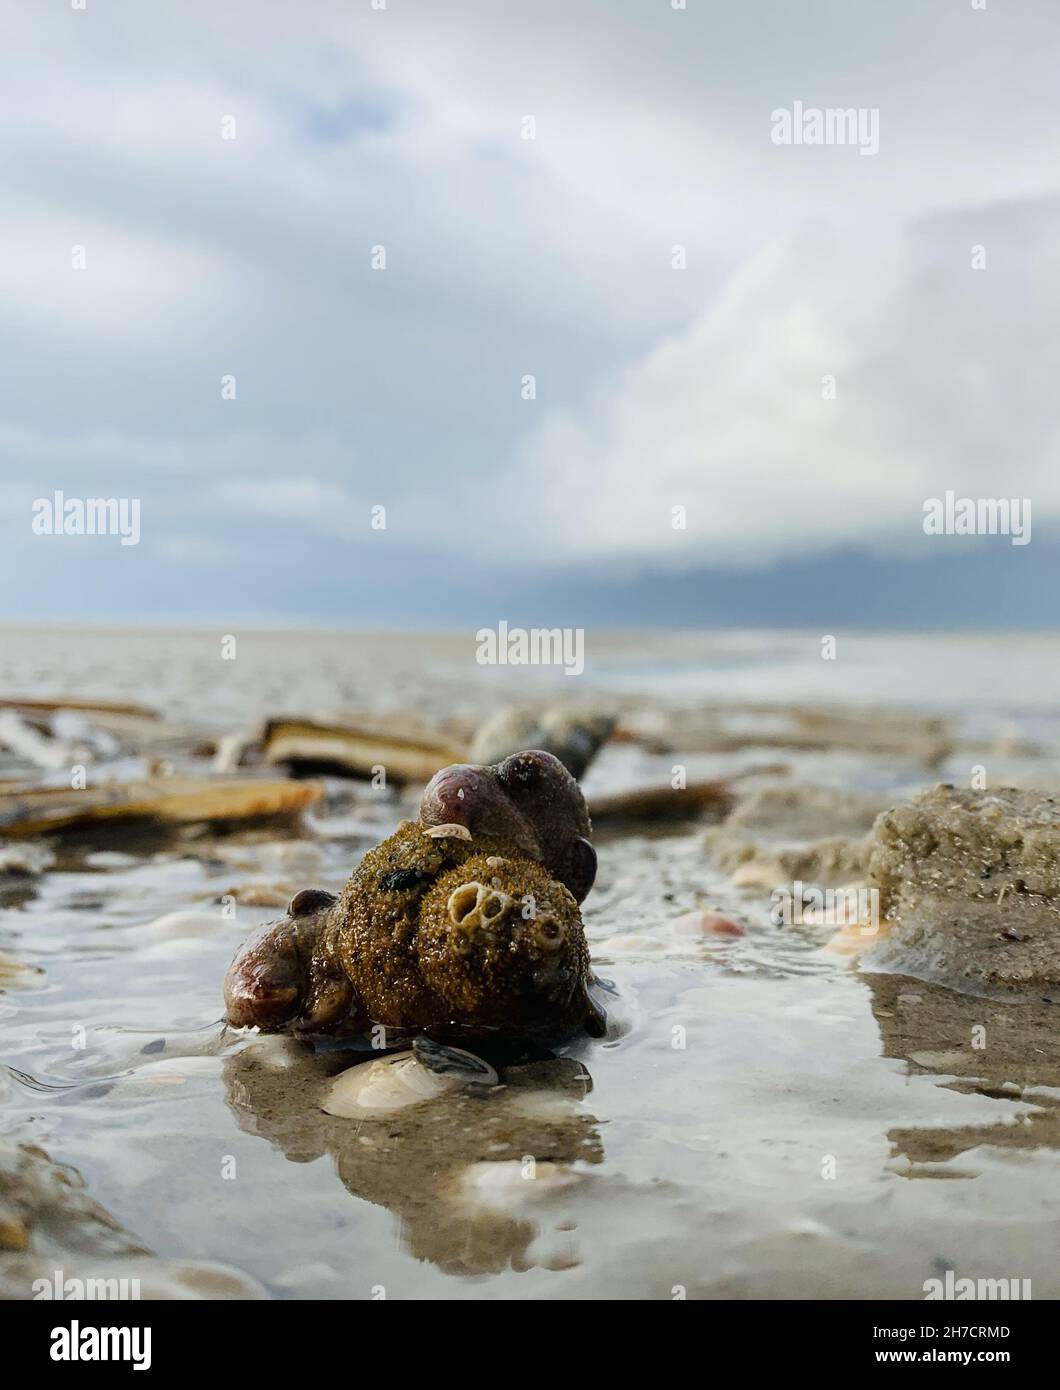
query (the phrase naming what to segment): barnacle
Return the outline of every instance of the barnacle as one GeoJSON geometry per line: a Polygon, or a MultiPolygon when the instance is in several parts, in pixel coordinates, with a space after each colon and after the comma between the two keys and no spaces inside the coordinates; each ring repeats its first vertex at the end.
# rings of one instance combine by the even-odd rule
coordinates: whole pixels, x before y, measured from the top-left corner
{"type": "Polygon", "coordinates": [[[502,920],[512,906],[512,899],[508,894],[494,887],[487,887],[475,879],[455,888],[446,903],[450,919],[454,924],[467,930],[480,926],[493,924],[502,920]]]}

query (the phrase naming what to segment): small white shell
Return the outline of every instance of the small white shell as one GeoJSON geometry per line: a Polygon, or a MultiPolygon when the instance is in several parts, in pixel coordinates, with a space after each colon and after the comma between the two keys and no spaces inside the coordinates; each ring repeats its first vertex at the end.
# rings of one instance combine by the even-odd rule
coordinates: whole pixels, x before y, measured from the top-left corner
{"type": "Polygon", "coordinates": [[[408,1051],[391,1055],[348,1069],[335,1078],[321,1107],[328,1114],[353,1119],[388,1113],[433,1099],[445,1093],[463,1089],[467,1078],[431,1071],[420,1062],[412,1052],[408,1051]]]}
{"type": "Polygon", "coordinates": [[[455,838],[470,841],[472,837],[470,830],[465,826],[453,823],[429,827],[424,833],[431,838],[455,838]]]}

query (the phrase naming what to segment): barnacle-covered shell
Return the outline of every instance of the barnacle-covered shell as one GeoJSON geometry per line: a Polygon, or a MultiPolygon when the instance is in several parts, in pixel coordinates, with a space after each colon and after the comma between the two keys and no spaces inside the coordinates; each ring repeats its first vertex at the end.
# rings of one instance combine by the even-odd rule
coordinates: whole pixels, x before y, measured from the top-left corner
{"type": "Polygon", "coordinates": [[[482,1024],[499,1028],[538,1015],[543,1021],[567,1016],[588,975],[588,953],[579,912],[572,894],[540,865],[516,858],[500,864],[483,855],[471,857],[440,878],[421,903],[418,954],[423,977],[452,1013],[474,1017],[482,1024]]]}
{"type": "Polygon", "coordinates": [[[595,1037],[604,1033],[604,1014],[590,997],[589,956],[578,907],[595,874],[595,854],[585,835],[590,825],[581,792],[560,763],[543,752],[517,754],[495,768],[454,766],[437,775],[424,795],[420,822],[403,822],[394,834],[366,854],[336,900],[324,890],[304,890],[292,897],[286,917],[265,927],[242,946],[225,979],[228,1023],[299,1033],[362,1032],[374,1027],[454,1042],[481,1036],[558,1037],[584,1028],[595,1037]]]}

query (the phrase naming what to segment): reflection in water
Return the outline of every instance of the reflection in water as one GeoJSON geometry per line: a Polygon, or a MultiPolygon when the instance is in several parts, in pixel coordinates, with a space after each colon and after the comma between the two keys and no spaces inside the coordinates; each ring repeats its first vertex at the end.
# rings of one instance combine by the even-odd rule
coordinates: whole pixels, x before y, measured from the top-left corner
{"type": "Polygon", "coordinates": [[[318,1053],[288,1039],[262,1038],[225,1060],[226,1099],[241,1129],[268,1140],[294,1163],[306,1163],[330,1154],[343,1184],[353,1196],[390,1209],[398,1219],[402,1245],[410,1254],[456,1276],[535,1267],[567,1268],[578,1262],[573,1223],[558,1218],[554,1202],[565,1190],[590,1180],[580,1165],[602,1163],[603,1149],[594,1119],[580,1104],[593,1084],[581,1062],[559,1057],[507,1066],[500,1071],[501,1086],[483,1094],[453,1092],[400,1110],[354,1120],[329,1116],[321,1108],[332,1078],[350,1064],[350,1054],[318,1053]],[[540,1253],[529,1249],[538,1236],[544,1237],[540,1253]]]}
{"type": "MultiPolygon", "coordinates": [[[[873,1013],[880,1027],[884,1056],[907,1060],[912,1073],[928,1073],[954,1078],[946,1084],[952,1089],[1004,1100],[1028,1100],[1041,1109],[1033,1114],[1014,1117],[1013,1122],[960,1127],[891,1129],[887,1134],[896,1151],[916,1165],[942,1163],[981,1144],[1022,1149],[1060,1146],[1060,1005],[1043,1000],[1016,1002],[972,996],[901,975],[866,973],[862,977],[870,988],[873,1013]]],[[[930,1170],[914,1168],[908,1176],[935,1176],[930,1170]]]]}

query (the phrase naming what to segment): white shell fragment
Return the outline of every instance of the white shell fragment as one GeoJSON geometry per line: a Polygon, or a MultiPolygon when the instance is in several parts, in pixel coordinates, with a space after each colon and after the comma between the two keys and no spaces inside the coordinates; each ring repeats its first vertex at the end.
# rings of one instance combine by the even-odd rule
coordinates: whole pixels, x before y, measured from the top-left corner
{"type": "Polygon", "coordinates": [[[470,841],[472,837],[471,832],[466,826],[454,823],[449,823],[428,828],[424,833],[431,838],[455,838],[470,841]]]}
{"type": "MultiPolygon", "coordinates": [[[[353,1119],[385,1114],[434,1099],[444,1094],[463,1090],[471,1077],[458,1071],[434,1071],[423,1065],[412,1051],[393,1054],[349,1069],[334,1079],[321,1108],[330,1115],[353,1119]]],[[[476,1080],[486,1080],[485,1076],[476,1076],[476,1080]]]]}

